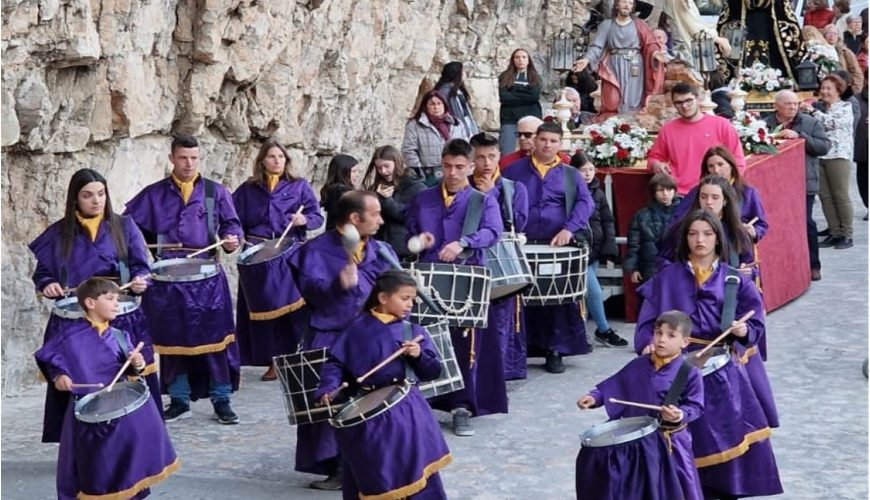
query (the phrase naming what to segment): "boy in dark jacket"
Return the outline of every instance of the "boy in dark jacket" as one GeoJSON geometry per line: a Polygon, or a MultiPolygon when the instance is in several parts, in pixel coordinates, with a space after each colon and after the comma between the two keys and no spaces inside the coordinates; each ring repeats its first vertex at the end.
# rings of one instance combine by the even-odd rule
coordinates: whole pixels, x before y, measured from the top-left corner
{"type": "Polygon", "coordinates": [[[667,227],[674,210],[682,200],[676,196],[676,182],[669,175],[660,173],[653,176],[648,183],[648,189],[650,200],[645,208],[638,211],[632,218],[628,235],[628,249],[623,264],[623,272],[629,274],[632,282],[636,284],[647,281],[656,271],[657,242],[667,227]]]}
{"type": "Polygon", "coordinates": [[[615,238],[614,218],[604,192],[599,186],[599,182],[595,177],[595,167],[582,152],[576,152],[571,159],[571,165],[577,168],[587,186],[595,204],[595,208],[590,215],[588,239],[589,247],[589,261],[587,271],[587,287],[586,304],[589,315],[597,326],[594,336],[596,340],[606,346],[622,347],[628,345],[627,341],[620,337],[616,333],[608,324],[604,308],[601,288],[597,278],[597,269],[600,261],[616,261],[618,253],[615,238]]]}

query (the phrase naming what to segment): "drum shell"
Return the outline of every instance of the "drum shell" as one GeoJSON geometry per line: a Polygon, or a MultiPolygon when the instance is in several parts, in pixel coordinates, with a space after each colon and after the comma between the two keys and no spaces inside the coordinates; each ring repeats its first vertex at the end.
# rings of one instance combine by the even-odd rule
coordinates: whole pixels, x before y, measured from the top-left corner
{"type": "Polygon", "coordinates": [[[617,445],[640,439],[658,430],[659,425],[656,419],[646,416],[638,416],[614,420],[595,425],[585,431],[580,435],[582,447],[604,447],[617,445]]]}
{"type": "Polygon", "coordinates": [[[319,406],[314,398],[320,379],[319,373],[329,354],[329,348],[322,348],[285,355],[275,356],[273,359],[284,396],[284,402],[289,424],[293,426],[328,421],[334,413],[342,408],[342,404],[334,404],[330,407],[324,406],[319,406]]]}
{"type": "Polygon", "coordinates": [[[412,311],[412,321],[425,325],[445,321],[451,326],[467,328],[486,328],[490,301],[490,288],[491,272],[484,267],[437,263],[414,263],[407,269],[418,280],[420,292],[427,294],[442,311],[433,311],[424,302],[417,300],[412,311]]]}
{"type": "Polygon", "coordinates": [[[586,276],[589,252],[587,247],[574,247],[570,246],[556,247],[545,245],[526,245],[523,249],[535,279],[533,286],[523,294],[526,306],[543,306],[567,304],[583,300],[586,293],[586,276]]]}
{"type": "Polygon", "coordinates": [[[396,384],[377,389],[344,405],[329,421],[332,426],[339,429],[355,426],[363,423],[368,420],[372,419],[385,412],[397,404],[408,395],[410,388],[409,384],[396,384]],[[371,406],[369,410],[359,411],[360,407],[371,406]]]}
{"type": "Polygon", "coordinates": [[[269,259],[254,263],[250,263],[251,259],[259,252],[269,246],[274,246],[278,239],[266,241],[244,251],[239,257],[237,262],[239,277],[239,284],[245,299],[251,320],[267,320],[274,319],[297,309],[302,305],[302,297],[291,272],[290,259],[300,246],[287,239],[282,243],[282,251],[269,259]]]}
{"type": "Polygon", "coordinates": [[[453,346],[450,329],[446,321],[425,326],[439,355],[442,368],[441,374],[434,380],[418,383],[417,388],[426,399],[460,390],[465,387],[463,378],[453,346]]]}
{"type": "MultiPolygon", "coordinates": [[[[77,297],[72,296],[56,300],[52,305],[52,314],[65,319],[79,319],[84,318],[84,313],[79,304],[77,297]]],[[[141,301],[141,297],[124,294],[120,294],[118,298],[119,304],[119,309],[118,316],[128,314],[136,310],[140,307],[141,301]]]]}
{"type": "Polygon", "coordinates": [[[525,257],[520,240],[514,235],[508,235],[502,237],[497,243],[485,250],[486,267],[491,271],[491,300],[495,300],[524,292],[534,284],[534,277],[528,262],[525,257]]]}
{"type": "Polygon", "coordinates": [[[74,407],[74,413],[77,420],[84,423],[99,423],[111,421],[125,416],[134,412],[144,405],[150,397],[150,393],[148,387],[143,383],[139,381],[120,381],[115,384],[111,391],[134,391],[137,395],[136,399],[131,403],[123,407],[110,412],[94,415],[82,413],[90,401],[108,394],[108,387],[96,392],[85,395],[77,400],[74,407]]]}

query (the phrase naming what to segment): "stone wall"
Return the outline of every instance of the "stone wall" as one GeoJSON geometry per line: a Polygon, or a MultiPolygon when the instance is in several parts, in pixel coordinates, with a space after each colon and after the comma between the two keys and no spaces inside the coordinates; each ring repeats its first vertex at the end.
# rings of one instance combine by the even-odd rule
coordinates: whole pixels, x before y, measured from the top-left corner
{"type": "MultiPolygon", "coordinates": [[[[547,38],[584,18],[584,3],[563,0],[2,0],[2,307],[2,393],[18,392],[36,382],[32,354],[39,345],[49,309],[35,296],[30,278],[35,263],[25,245],[61,215],[67,183],[74,170],[88,166],[106,174],[117,212],[141,187],[166,175],[169,135],[174,132],[194,134],[202,140],[203,171],[233,189],[249,174],[252,159],[263,140],[274,136],[291,148],[294,167],[309,180],[319,184],[330,156],[343,151],[366,161],[376,145],[400,143],[403,127],[425,78],[435,82],[443,64],[453,59],[466,62],[467,83],[479,122],[488,130],[498,129],[497,77],[515,46],[528,48],[540,70],[546,67],[547,38]]],[[[543,71],[551,89],[557,78],[543,71]]]]}

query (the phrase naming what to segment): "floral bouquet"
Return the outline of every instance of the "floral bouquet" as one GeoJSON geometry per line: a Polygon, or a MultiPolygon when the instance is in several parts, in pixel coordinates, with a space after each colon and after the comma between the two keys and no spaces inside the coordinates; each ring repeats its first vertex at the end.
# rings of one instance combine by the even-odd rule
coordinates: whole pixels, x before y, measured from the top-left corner
{"type": "Polygon", "coordinates": [[[782,72],[778,69],[771,68],[759,62],[755,62],[751,67],[741,69],[736,79],[736,84],[741,90],[748,91],[759,91],[763,93],[775,92],[779,90],[792,87],[792,83],[789,79],[782,77],[782,72]]]}
{"type": "Polygon", "coordinates": [[[808,43],[806,53],[804,60],[812,62],[817,65],[817,72],[820,80],[835,70],[839,69],[839,59],[835,48],[818,43],[808,43]]]}
{"type": "Polygon", "coordinates": [[[737,132],[742,144],[745,155],[746,154],[758,153],[763,154],[775,154],[777,151],[774,145],[772,135],[768,130],[766,122],[762,120],[756,113],[749,111],[738,111],[732,121],[737,132]]]}
{"type": "Polygon", "coordinates": [[[644,127],[634,126],[614,117],[599,124],[588,125],[585,129],[583,134],[589,136],[580,140],[574,147],[581,149],[597,167],[629,167],[640,161],[645,159],[648,151],[652,145],[652,140],[644,127]]]}

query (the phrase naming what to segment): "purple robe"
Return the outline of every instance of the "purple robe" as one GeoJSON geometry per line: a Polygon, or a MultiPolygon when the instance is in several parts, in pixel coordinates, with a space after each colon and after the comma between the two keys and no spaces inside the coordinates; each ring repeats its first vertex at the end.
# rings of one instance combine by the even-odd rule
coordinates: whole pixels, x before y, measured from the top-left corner
{"type": "MultiPolygon", "coordinates": [[[[759,191],[755,188],[748,185],[744,185],[740,207],[741,209],[741,221],[747,223],[757,216],[758,220],[754,224],[756,235],[755,241],[758,242],[767,234],[769,227],[759,191]]],[[[696,186],[685,196],[683,202],[679,204],[673,212],[671,219],[672,223],[681,219],[695,205],[695,201],[698,195],[699,188],[696,186]]]]}
{"type": "MultiPolygon", "coordinates": [[[[119,260],[117,251],[109,230],[109,223],[104,220],[99,226],[96,240],[92,242],[84,230],[77,224],[70,257],[66,260],[61,253],[61,236],[63,220],[51,225],[28,246],[38,261],[32,278],[38,291],[54,281],[65,287],[75,287],[91,277],[98,276],[120,279],[119,260]]],[[[110,324],[132,335],[134,345],[141,341],[145,344],[141,351],[147,363],[146,380],[155,401],[162,412],[160,389],[152,342],[143,306],[131,312],[117,317],[110,324]]],[[[42,442],[59,442],[62,425],[69,399],[68,393],[57,391],[52,384],[48,384],[45,405],[42,442]]],[[[149,274],[149,267],[147,253],[141,233],[130,218],[121,216],[124,240],[127,247],[127,261],[131,278],[149,274]]],[[[51,314],[45,330],[43,342],[47,342],[75,321],[51,314]]]]}
{"type": "MultiPolygon", "coordinates": [[[[366,495],[393,495],[390,499],[415,495],[411,498],[447,498],[437,477],[438,471],[452,460],[438,423],[430,411],[426,401],[416,387],[412,386],[409,393],[397,404],[385,412],[358,425],[336,430],[336,437],[343,460],[350,467],[345,470],[344,498],[360,498],[359,494],[366,495]]],[[[405,338],[405,325],[397,320],[385,324],[368,312],[362,312],[345,330],[332,347],[329,358],[321,370],[321,380],[315,399],[336,389],[345,380],[352,385],[342,393],[351,394],[359,388],[355,380],[398,349],[405,338]]],[[[410,339],[422,334],[421,355],[417,358],[403,356],[391,362],[365,380],[362,385],[371,389],[383,387],[400,382],[406,378],[406,364],[420,381],[432,380],[438,377],[442,369],[438,354],[426,330],[417,325],[411,325],[410,339]]]]}
{"type": "MultiPolygon", "coordinates": [[[[282,178],[271,192],[266,188],[252,181],[244,182],[233,194],[233,200],[247,243],[256,244],[261,241],[280,237],[289,222],[300,206],[304,207],[302,213],[307,219],[307,225],[292,228],[286,237],[299,241],[305,241],[306,231],[318,229],[324,223],[318,202],[310,185],[303,178],[290,182],[282,178]]],[[[281,304],[292,310],[273,318],[262,320],[252,320],[249,313],[247,300],[240,285],[237,296],[236,319],[237,340],[240,352],[241,365],[270,366],[274,356],[295,352],[308,321],[307,312],[300,310],[293,304],[281,304]]],[[[273,286],[292,287],[294,296],[298,292],[294,282],[271,283],[266,281],[261,284],[266,295],[273,286]]]]}
{"type": "MultiPolygon", "coordinates": [[[[614,375],[598,384],[590,393],[595,399],[595,408],[604,405],[610,420],[639,416],[659,417],[658,412],[608,402],[610,398],[656,405],[662,404],[680,368],[681,357],[656,370],[649,355],[635,358],[614,375]]],[[[704,500],[692,450],[692,437],[686,425],[698,419],[704,412],[704,389],[701,374],[697,369],[692,368],[687,379],[686,384],[676,404],[684,414],[678,431],[669,431],[664,428],[660,429],[670,446],[670,459],[675,466],[683,496],[671,496],[671,498],[683,498],[687,500],[704,500]]],[[[610,480],[619,480],[615,474],[610,480]]]]}
{"type": "MultiPolygon", "coordinates": [[[[474,266],[485,266],[484,250],[497,242],[503,228],[499,205],[495,196],[484,196],[481,218],[477,230],[467,235],[462,235],[463,224],[472,194],[478,192],[470,185],[458,192],[450,206],[445,208],[440,185],[419,192],[411,203],[406,220],[409,237],[426,232],[431,233],[435,240],[433,246],[420,254],[420,262],[441,262],[437,254],[448,244],[463,238],[469,243],[469,257],[465,259],[457,258],[456,263],[474,266]]],[[[487,363],[485,372],[480,370],[480,360],[499,353],[501,349],[498,336],[491,336],[484,341],[486,330],[478,329],[450,328],[451,338],[465,386],[463,389],[433,398],[430,402],[433,408],[449,411],[462,406],[478,416],[481,410],[487,413],[507,411],[503,364],[487,363]],[[479,408],[478,394],[497,394],[494,401],[482,400],[489,408],[479,408]]]]}
{"type": "MultiPolygon", "coordinates": [[[[341,237],[336,230],[331,230],[307,242],[292,256],[291,266],[310,315],[309,331],[303,339],[303,349],[308,350],[326,347],[331,348],[341,331],[347,327],[361,310],[378,276],[392,267],[378,255],[378,248],[385,248],[396,259],[395,254],[389,244],[368,238],[362,261],[357,264],[359,283],[348,291],[342,288],[339,281],[340,271],[348,264],[348,257],[342,246],[341,237]]],[[[297,427],[296,470],[316,474],[330,474],[339,452],[333,427],[324,422],[297,427]]]]}
{"type": "MultiPolygon", "coordinates": [[[[749,357],[763,369],[753,373],[740,363],[737,356],[732,356],[732,360],[722,368],[704,377],[704,415],[691,424],[694,451],[703,487],[722,493],[742,496],[776,494],[782,490],[769,437],[771,427],[778,427],[778,418],[770,386],[758,356],[749,357]],[[734,456],[726,461],[715,458],[727,451],[734,456]],[[748,451],[740,443],[749,444],[748,451]]],[[[693,320],[692,339],[711,340],[720,334],[720,322],[727,271],[726,266],[719,264],[709,279],[699,288],[696,284],[695,277],[686,263],[671,263],[637,289],[644,299],[639,315],[635,335],[635,349],[638,353],[651,342],[655,319],[663,312],[675,309],[688,314],[693,320]]],[[[737,294],[736,319],[752,309],[756,314],[747,321],[748,333],[744,339],[731,337],[725,342],[738,344],[737,353],[756,345],[764,335],[764,318],[763,303],[756,287],[741,274],[737,294]]],[[[701,345],[694,343],[689,345],[689,351],[699,350],[701,345]]]]}
{"type": "MultiPolygon", "coordinates": [[[[572,167],[562,164],[550,169],[543,178],[532,165],[530,158],[526,157],[511,164],[502,172],[503,176],[524,185],[527,191],[529,213],[526,228],[526,235],[529,241],[550,241],[562,228],[574,233],[588,227],[588,220],[594,208],[594,202],[582,177],[575,172],[576,197],[573,208],[568,212],[566,208],[565,176],[572,167]]],[[[579,307],[576,303],[553,306],[530,306],[525,308],[529,357],[545,356],[551,352],[567,355],[585,354],[591,351],[586,338],[585,323],[581,317],[579,307]]]]}
{"type": "Polygon", "coordinates": [[[505,380],[511,380],[527,379],[527,342],[525,316],[525,309],[520,295],[513,297],[514,302],[503,316],[509,323],[503,348],[503,356],[505,368],[505,380]]]}
{"type": "MultiPolygon", "coordinates": [[[[59,499],[74,499],[80,494],[144,498],[148,493],[148,488],[177,470],[179,464],[158,408],[151,397],[134,412],[109,422],[95,424],[79,422],[74,415],[75,400],[70,398],[65,414],[58,457],[57,476],[57,490],[59,499]]],[[[87,320],[77,320],[57,334],[35,353],[37,365],[49,381],[60,375],[67,375],[75,383],[102,383],[108,385],[126,359],[126,354],[111,329],[100,336],[87,320]]],[[[93,389],[73,388],[73,396],[82,396],[93,389]]],[[[132,338],[123,331],[128,350],[132,348],[132,338]]],[[[128,374],[136,373],[131,369],[128,374]]]]}
{"type": "MultiPolygon", "coordinates": [[[[233,390],[238,390],[239,372],[238,345],[235,341],[235,329],[230,291],[223,271],[218,264],[219,273],[215,276],[197,282],[171,282],[155,281],[150,291],[146,293],[143,302],[154,337],[155,350],[161,354],[161,383],[165,391],[168,386],[178,375],[187,374],[191,390],[191,400],[208,397],[210,384],[230,384],[233,390]]],[[[184,249],[159,249],[157,253],[161,259],[180,258],[191,252],[187,250],[207,247],[215,236],[209,237],[204,182],[201,175],[196,179],[192,193],[185,205],[179,189],[169,177],[147,186],[126,204],[125,214],[131,216],[149,242],[180,243],[184,249]]],[[[215,183],[214,227],[220,239],[235,234],[241,241],[243,234],[229,193],[220,183],[215,183]]]]}

